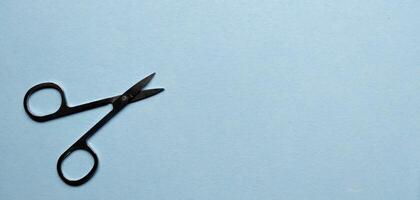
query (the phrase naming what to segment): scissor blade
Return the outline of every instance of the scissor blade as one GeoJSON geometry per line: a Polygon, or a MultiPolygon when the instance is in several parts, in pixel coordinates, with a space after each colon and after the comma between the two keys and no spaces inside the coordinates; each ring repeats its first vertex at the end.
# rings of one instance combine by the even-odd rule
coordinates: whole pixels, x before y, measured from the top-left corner
{"type": "Polygon", "coordinates": [[[164,91],[164,88],[158,88],[154,89],[150,89],[141,91],[135,98],[130,101],[133,102],[134,102],[142,100],[148,98],[157,94],[159,94],[159,93],[164,91]]]}
{"type": "MultiPolygon", "coordinates": [[[[124,93],[126,95],[128,95],[132,97],[133,98],[139,94],[142,90],[153,78],[155,74],[155,73],[152,74],[143,79],[137,83],[124,93]]],[[[132,100],[130,99],[129,99],[130,101],[132,100]]]]}

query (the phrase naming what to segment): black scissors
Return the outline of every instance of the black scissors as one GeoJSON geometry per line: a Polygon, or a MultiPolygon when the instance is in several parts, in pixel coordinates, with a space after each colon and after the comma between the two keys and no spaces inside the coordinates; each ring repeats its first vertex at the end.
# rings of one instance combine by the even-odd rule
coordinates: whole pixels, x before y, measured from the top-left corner
{"type": "Polygon", "coordinates": [[[165,90],[162,88],[143,90],[144,87],[151,81],[155,74],[155,72],[140,81],[133,86],[121,95],[116,96],[103,99],[80,105],[72,107],[68,106],[66,100],[63,90],[56,84],[48,82],[39,84],[29,89],[24,98],[24,108],[27,114],[34,120],[38,122],[44,122],[77,113],[96,108],[110,104],[112,104],[113,109],[71,146],[59,157],[57,164],[57,170],[60,177],[64,182],[72,186],[78,186],[84,184],[93,176],[97,169],[98,165],[98,158],[95,152],[88,145],[87,140],[93,135],[112,118],[126,106],[130,103],[142,100],[155,95],[165,90]],[[28,100],[32,94],[40,90],[49,88],[54,89],[60,93],[61,99],[61,105],[58,110],[54,113],[42,116],[37,116],[31,113],[28,100]],[[70,154],[77,150],[83,150],[88,152],[93,158],[94,164],[91,170],[83,177],[78,180],[72,180],[68,179],[63,175],[62,168],[62,163],[70,154]]]}

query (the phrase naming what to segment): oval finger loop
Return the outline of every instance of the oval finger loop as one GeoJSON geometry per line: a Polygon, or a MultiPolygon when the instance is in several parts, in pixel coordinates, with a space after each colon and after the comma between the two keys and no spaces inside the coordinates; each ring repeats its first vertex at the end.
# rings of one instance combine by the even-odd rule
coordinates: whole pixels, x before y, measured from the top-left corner
{"type": "Polygon", "coordinates": [[[54,119],[58,117],[68,108],[64,92],[61,87],[54,83],[49,82],[45,83],[42,83],[34,86],[26,92],[24,99],[24,103],[23,101],[25,111],[29,116],[32,119],[39,122],[43,122],[54,119]],[[35,114],[31,112],[29,104],[29,100],[32,95],[37,92],[44,89],[53,89],[59,92],[61,99],[61,103],[59,109],[53,113],[41,116],[35,114]]]}
{"type": "Polygon", "coordinates": [[[77,186],[81,185],[85,183],[92,178],[96,171],[98,166],[98,158],[96,154],[86,143],[87,142],[80,143],[78,142],[72,146],[61,155],[58,160],[57,165],[57,171],[60,178],[67,184],[73,186],[77,186]],[[70,179],[65,176],[62,169],[63,161],[70,155],[77,150],[81,150],[85,151],[92,156],[93,160],[94,161],[93,166],[90,170],[86,175],[79,179],[73,180],[70,179]]]}

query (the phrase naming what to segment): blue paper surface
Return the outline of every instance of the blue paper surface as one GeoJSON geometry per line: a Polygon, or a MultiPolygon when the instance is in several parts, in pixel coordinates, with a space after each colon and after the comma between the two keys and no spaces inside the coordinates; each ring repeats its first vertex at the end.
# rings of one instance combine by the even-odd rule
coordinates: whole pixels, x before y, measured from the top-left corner
{"type": "MultiPolygon", "coordinates": [[[[51,200],[56,199],[239,199],[277,199],[298,200],[353,199],[412,200],[420,198],[420,30],[420,1],[332,1],[256,1],[149,1],[55,1],[23,1],[1,0],[0,5],[0,128],[0,200],[31,199],[51,200]],[[149,88],[164,87],[166,91],[152,98],[130,105],[114,118],[89,141],[100,157],[99,170],[89,182],[80,187],[70,187],[61,181],[55,171],[58,156],[109,111],[107,107],[44,123],[33,122],[25,113],[22,105],[23,97],[28,89],[38,83],[52,81],[63,87],[70,106],[120,94],[136,82],[152,72],[158,72],[149,88]]],[[[41,112],[50,109],[51,103],[60,101],[44,92],[33,98],[41,112]]],[[[76,160],[67,166],[69,174],[77,174],[90,163],[76,160]]]]}

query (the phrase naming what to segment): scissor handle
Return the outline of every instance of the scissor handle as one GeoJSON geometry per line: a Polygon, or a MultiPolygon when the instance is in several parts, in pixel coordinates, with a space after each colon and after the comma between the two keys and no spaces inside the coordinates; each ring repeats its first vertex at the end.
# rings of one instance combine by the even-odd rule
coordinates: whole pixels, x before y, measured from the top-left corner
{"type": "Polygon", "coordinates": [[[77,186],[81,185],[85,183],[92,178],[96,171],[98,166],[98,158],[96,154],[88,145],[85,139],[81,138],[62,154],[59,158],[57,162],[57,171],[59,176],[63,181],[69,185],[73,186],[77,186]],[[93,158],[94,162],[92,169],[83,177],[77,180],[71,180],[65,177],[62,170],[62,164],[65,159],[71,154],[77,150],[81,150],[85,151],[90,154],[93,158]]]}
{"type": "Polygon", "coordinates": [[[48,82],[44,83],[43,83],[36,85],[29,89],[25,95],[24,100],[24,108],[27,114],[34,120],[39,122],[43,122],[57,118],[64,115],[69,108],[67,105],[67,103],[64,92],[61,87],[54,83],[48,82]],[[61,97],[61,104],[58,110],[51,114],[49,114],[41,116],[33,114],[29,108],[29,99],[31,95],[38,91],[42,90],[45,89],[54,89],[58,91],[61,97]]]}
{"type": "Polygon", "coordinates": [[[72,107],[68,106],[66,98],[64,92],[61,87],[54,83],[46,82],[47,83],[42,83],[34,86],[30,89],[28,91],[25,95],[24,100],[24,108],[29,117],[34,120],[38,122],[43,122],[51,120],[76,113],[95,108],[99,107],[104,106],[113,102],[120,96],[116,96],[103,99],[72,107]],[[32,113],[29,107],[29,99],[31,95],[38,91],[42,90],[45,89],[54,89],[58,91],[60,95],[61,99],[61,104],[58,110],[53,113],[41,116],[32,113]]]}

